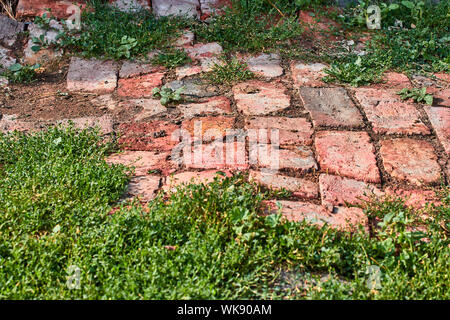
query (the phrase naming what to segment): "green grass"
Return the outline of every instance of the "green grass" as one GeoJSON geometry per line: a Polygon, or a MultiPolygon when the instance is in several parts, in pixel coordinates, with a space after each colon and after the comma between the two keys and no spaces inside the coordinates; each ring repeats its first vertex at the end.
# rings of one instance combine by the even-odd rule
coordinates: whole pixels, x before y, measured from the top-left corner
{"type": "Polygon", "coordinates": [[[450,242],[448,238],[450,193],[444,188],[442,205],[427,209],[433,220],[428,221],[426,234],[411,232],[406,228],[416,217],[399,200],[368,205],[366,212],[372,220],[379,219],[379,227],[371,236],[361,231],[352,234],[309,225],[282,222],[279,215],[260,216],[258,209],[262,200],[272,195],[246,182],[243,176],[223,179],[218,177],[212,184],[183,186],[167,198],[159,196],[145,208],[127,203],[110,215],[111,209],[122,194],[130,171],[122,166],[108,166],[103,158],[115,148],[114,143],[102,140],[96,132],[54,128],[46,132],[27,135],[19,133],[0,135],[0,299],[173,299],[312,298],[331,299],[449,299],[450,242]],[[280,268],[304,280],[317,278],[318,274],[329,274],[330,278],[298,292],[279,273],[280,268]],[[368,266],[377,265],[381,270],[381,286],[374,291],[366,287],[368,266]],[[71,265],[80,268],[80,289],[68,289],[66,282],[71,274],[71,265]]]}
{"type": "MultiPolygon", "coordinates": [[[[413,3],[409,1],[396,1],[390,5],[383,1],[379,1],[382,20],[381,30],[376,31],[372,36],[372,40],[367,43],[365,50],[367,54],[363,56],[358,56],[354,54],[349,54],[334,60],[329,70],[325,71],[329,74],[324,80],[331,82],[349,83],[354,86],[358,86],[380,81],[382,73],[387,69],[408,73],[419,73],[448,72],[450,64],[449,33],[450,29],[449,8],[449,1],[441,1],[437,4],[427,1],[413,3]],[[403,28],[394,27],[396,20],[402,21],[403,28]]],[[[365,25],[365,10],[370,3],[362,0],[358,6],[350,9],[341,17],[340,21],[345,26],[352,29],[365,25]]]]}
{"type": "Polygon", "coordinates": [[[174,39],[180,35],[183,29],[188,24],[187,20],[174,17],[162,17],[157,19],[149,12],[145,10],[137,13],[126,13],[106,4],[103,4],[98,1],[91,1],[90,4],[93,10],[82,12],[82,22],[83,27],[81,31],[67,32],[62,36],[62,45],[74,52],[87,57],[102,57],[106,58],[119,59],[144,56],[149,52],[156,49],[163,49],[170,46],[174,39]]]}
{"type": "Polygon", "coordinates": [[[184,50],[178,49],[170,49],[172,50],[167,50],[164,52],[156,55],[152,60],[153,65],[158,65],[163,66],[170,69],[187,64],[187,63],[191,62],[191,60],[188,55],[184,50]]]}
{"type": "Polygon", "coordinates": [[[241,61],[236,58],[229,59],[223,58],[219,62],[214,64],[210,73],[205,74],[205,76],[211,83],[215,84],[226,85],[230,85],[234,83],[240,82],[254,78],[255,75],[249,70],[247,64],[241,61]]]}

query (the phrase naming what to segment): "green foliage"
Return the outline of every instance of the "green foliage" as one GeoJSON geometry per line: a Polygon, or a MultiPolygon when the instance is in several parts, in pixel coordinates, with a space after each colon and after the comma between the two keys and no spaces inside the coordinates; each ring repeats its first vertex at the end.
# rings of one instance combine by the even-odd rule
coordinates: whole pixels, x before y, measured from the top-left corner
{"type": "Polygon", "coordinates": [[[401,99],[404,100],[411,98],[415,101],[418,102],[426,103],[428,105],[432,105],[433,103],[433,95],[431,94],[427,94],[426,92],[426,88],[424,87],[420,89],[416,88],[410,88],[412,89],[407,88],[404,88],[396,94],[400,95],[401,99]]]}
{"type": "Polygon", "coordinates": [[[182,97],[181,95],[184,89],[184,87],[182,87],[176,90],[172,90],[171,88],[161,88],[157,87],[152,90],[152,96],[155,98],[160,99],[160,101],[163,106],[167,106],[169,103],[182,101],[182,97]]]}
{"type": "Polygon", "coordinates": [[[97,131],[53,128],[30,136],[21,132],[0,135],[0,299],[278,299],[282,298],[337,299],[449,299],[449,285],[450,249],[448,235],[450,216],[450,191],[444,187],[441,206],[429,206],[425,212],[433,218],[423,221],[399,200],[369,203],[365,210],[370,220],[379,220],[378,228],[372,230],[372,237],[361,229],[352,233],[337,231],[326,226],[319,228],[306,222],[296,223],[284,221],[278,213],[262,217],[259,213],[261,201],[274,194],[262,192],[256,185],[248,183],[243,175],[226,178],[221,172],[210,184],[182,185],[166,197],[159,195],[144,208],[137,203],[125,203],[111,213],[111,207],[121,196],[130,172],[123,165],[107,165],[103,159],[116,146],[101,139],[97,131]],[[301,287],[298,291],[281,276],[279,269],[295,274],[315,285],[301,287]],[[80,289],[69,289],[67,285],[74,267],[80,270],[80,289]],[[380,267],[379,284],[374,288],[367,286],[372,266],[380,267]],[[411,225],[424,227],[422,232],[411,229],[411,225]],[[329,275],[328,279],[320,279],[322,274],[329,275]]]}
{"type": "Polygon", "coordinates": [[[36,69],[40,68],[40,64],[36,64],[31,66],[29,65],[22,65],[18,63],[15,63],[6,70],[3,74],[3,76],[7,77],[12,83],[31,83],[36,77],[36,69]]]}
{"type": "Polygon", "coordinates": [[[107,4],[103,4],[98,1],[94,1],[89,4],[93,10],[84,11],[82,15],[82,28],[80,31],[74,30],[67,30],[61,39],[62,41],[61,45],[70,49],[75,52],[87,57],[100,57],[118,59],[142,56],[152,50],[159,49],[169,46],[172,41],[178,36],[183,28],[187,25],[186,21],[180,18],[172,17],[161,17],[157,19],[152,14],[145,10],[140,12],[123,12],[107,4]]]}
{"type": "MultiPolygon", "coordinates": [[[[382,29],[373,35],[373,39],[365,47],[366,54],[362,56],[350,55],[340,58],[332,63],[327,80],[349,83],[357,86],[378,80],[383,67],[403,72],[432,72],[449,71],[449,38],[448,33],[450,20],[449,15],[448,1],[442,1],[438,4],[420,1],[415,3],[408,1],[388,4],[380,3],[382,14],[382,29]]],[[[356,20],[365,26],[365,10],[370,3],[361,1],[357,8],[360,15],[354,11],[347,12],[342,21],[354,26],[356,20]],[[350,17],[350,21],[345,19],[350,17]]]]}
{"type": "Polygon", "coordinates": [[[160,65],[170,69],[172,69],[178,66],[182,66],[192,61],[191,60],[188,55],[184,50],[176,49],[171,49],[173,50],[168,50],[155,56],[152,60],[153,65],[160,65]]]}
{"type": "Polygon", "coordinates": [[[228,60],[224,58],[218,63],[214,63],[211,72],[206,74],[205,76],[212,84],[230,85],[234,83],[241,82],[253,78],[254,74],[249,70],[247,64],[235,58],[228,60]]]}
{"type": "Polygon", "coordinates": [[[301,35],[303,31],[295,16],[285,18],[274,24],[273,13],[267,14],[262,14],[255,10],[250,11],[226,8],[224,14],[215,16],[209,24],[201,24],[196,26],[195,32],[200,41],[209,42],[219,42],[225,50],[234,51],[244,51],[255,52],[277,47],[277,45],[291,39],[295,39],[301,35]]]}

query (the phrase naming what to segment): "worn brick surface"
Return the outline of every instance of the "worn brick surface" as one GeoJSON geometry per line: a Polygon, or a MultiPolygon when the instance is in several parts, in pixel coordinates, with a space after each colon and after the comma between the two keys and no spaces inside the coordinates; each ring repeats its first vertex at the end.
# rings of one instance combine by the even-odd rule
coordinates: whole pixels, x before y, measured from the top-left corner
{"type": "Polygon", "coordinates": [[[385,140],[380,142],[381,146],[380,151],[384,167],[389,174],[394,178],[401,181],[406,181],[418,185],[437,183],[440,181],[440,168],[437,162],[437,157],[432,146],[429,142],[422,140],[418,140],[407,138],[397,138],[399,139],[385,140]]]}
{"type": "Polygon", "coordinates": [[[249,146],[249,158],[250,164],[260,167],[265,168],[303,172],[308,172],[313,170],[317,170],[317,165],[312,151],[310,147],[300,146],[290,149],[279,149],[269,144],[255,144],[249,146]]]}
{"type": "Polygon", "coordinates": [[[369,135],[365,132],[335,131],[321,131],[316,134],[315,144],[317,156],[320,166],[321,171],[356,179],[362,181],[380,183],[380,176],[374,152],[375,150],[370,140],[369,135]]]}
{"type": "Polygon", "coordinates": [[[450,106],[450,89],[434,88],[432,87],[427,89],[427,93],[432,94],[433,96],[433,105],[446,107],[449,108],[450,106]]]}
{"type": "Polygon", "coordinates": [[[241,83],[233,87],[233,92],[237,107],[237,109],[245,115],[264,115],[280,111],[289,107],[290,103],[289,96],[285,93],[285,89],[282,84],[274,82],[268,83],[257,80],[253,80],[247,82],[241,83]]]}
{"type": "Polygon", "coordinates": [[[274,53],[268,54],[263,53],[255,56],[245,56],[241,58],[248,65],[248,69],[254,73],[260,76],[271,78],[278,77],[283,74],[283,69],[281,66],[281,59],[279,55],[274,53]]]}
{"type": "Polygon", "coordinates": [[[354,229],[359,225],[367,226],[367,219],[362,210],[358,208],[351,207],[351,208],[342,207],[338,208],[337,213],[333,214],[330,213],[322,206],[310,203],[293,201],[278,201],[272,200],[263,202],[264,214],[275,214],[279,212],[279,206],[281,206],[281,213],[286,220],[297,222],[304,221],[321,226],[327,223],[330,227],[342,230],[349,230],[354,229]]]}
{"type": "Polygon", "coordinates": [[[437,135],[440,142],[444,148],[448,156],[450,156],[450,108],[442,107],[435,107],[425,106],[424,108],[433,127],[437,135]]]}
{"type": "Polygon", "coordinates": [[[0,113],[0,132],[6,133],[9,132],[16,131],[25,132],[38,130],[40,127],[38,123],[34,121],[26,121],[20,120],[18,119],[18,115],[1,115],[0,113]]]}
{"type": "Polygon", "coordinates": [[[184,163],[187,168],[206,169],[221,169],[225,168],[234,169],[248,169],[248,161],[245,149],[245,142],[236,141],[238,142],[231,142],[227,143],[219,142],[214,142],[207,144],[196,144],[192,147],[190,155],[187,158],[185,152],[183,153],[184,159],[184,163]]]}
{"type": "Polygon", "coordinates": [[[71,59],[67,76],[67,89],[70,91],[83,91],[101,93],[110,93],[115,90],[117,83],[117,64],[112,61],[104,61],[93,59],[88,60],[75,57],[71,59]]]}
{"type": "Polygon", "coordinates": [[[348,95],[345,89],[341,88],[305,88],[307,87],[298,89],[304,105],[310,114],[313,121],[314,126],[342,126],[357,127],[363,125],[363,120],[360,113],[348,95]]]}
{"type": "Polygon", "coordinates": [[[132,118],[136,121],[141,121],[158,116],[161,116],[167,112],[167,108],[160,103],[160,100],[142,98],[144,99],[132,99],[123,101],[119,104],[121,108],[138,108],[141,110],[132,118]]]}
{"type": "Polygon", "coordinates": [[[192,31],[188,30],[184,30],[181,36],[176,40],[174,44],[179,47],[191,46],[193,43],[195,38],[195,34],[192,31]]]}
{"type": "Polygon", "coordinates": [[[205,58],[209,58],[220,55],[223,51],[222,47],[218,43],[214,42],[212,43],[198,43],[192,46],[186,47],[185,46],[185,50],[191,58],[192,59],[196,60],[200,60],[205,58]]]}
{"type": "Polygon", "coordinates": [[[349,204],[353,205],[362,203],[364,201],[369,200],[373,197],[379,197],[383,195],[383,192],[375,186],[361,181],[341,177],[333,175],[321,174],[319,178],[319,182],[322,204],[332,211],[332,206],[340,206],[349,204]]]}
{"type": "Polygon", "coordinates": [[[196,103],[181,104],[177,106],[177,107],[185,118],[191,118],[195,116],[201,115],[220,114],[228,114],[232,112],[232,111],[229,99],[225,97],[211,97],[213,98],[208,98],[196,103]]]}
{"type": "Polygon", "coordinates": [[[272,189],[279,190],[283,188],[292,192],[292,195],[296,197],[310,199],[317,198],[319,189],[317,183],[302,178],[298,178],[267,172],[260,171],[256,171],[252,170],[249,174],[249,179],[259,184],[263,185],[272,189]]]}
{"type": "Polygon", "coordinates": [[[261,136],[265,132],[256,131],[254,138],[256,142],[265,143],[275,143],[270,139],[274,133],[270,130],[278,130],[278,141],[280,146],[299,145],[312,145],[312,137],[313,131],[309,122],[304,118],[271,117],[258,117],[256,118],[247,118],[245,122],[245,130],[253,129],[258,130],[262,129],[267,130],[267,137],[261,136]]]}
{"type": "Polygon", "coordinates": [[[74,13],[68,9],[72,4],[76,4],[78,6],[84,7],[87,1],[83,0],[73,0],[69,1],[51,0],[19,0],[16,11],[16,15],[19,19],[20,17],[33,16],[41,16],[49,9],[51,9],[51,15],[58,18],[63,18],[65,19],[69,17],[74,13]]]}
{"type": "Polygon", "coordinates": [[[108,157],[106,161],[110,164],[122,164],[130,167],[134,167],[135,176],[143,176],[147,175],[152,171],[160,171],[164,174],[169,174],[175,170],[174,164],[169,161],[170,152],[138,151],[125,151],[121,153],[114,154],[108,157]]]}
{"type": "Polygon", "coordinates": [[[323,87],[330,86],[326,84],[321,80],[325,75],[324,69],[328,67],[324,64],[318,63],[312,63],[308,64],[295,62],[292,62],[291,65],[292,78],[296,87],[323,87]]]}
{"type": "Polygon", "coordinates": [[[227,129],[231,134],[230,130],[234,127],[235,118],[231,117],[219,116],[206,116],[208,117],[195,118],[188,120],[183,121],[182,125],[182,129],[189,133],[193,141],[196,140],[209,141],[213,139],[215,140],[220,139],[222,142],[227,133],[227,129]]]}
{"type": "Polygon", "coordinates": [[[402,101],[394,91],[375,89],[360,88],[355,90],[355,96],[363,108],[369,121],[371,122],[374,131],[378,133],[403,134],[429,134],[430,130],[426,126],[419,118],[419,113],[411,102],[402,101]]]}
{"type": "Polygon", "coordinates": [[[162,86],[162,80],[165,74],[164,72],[157,72],[124,79],[120,79],[118,83],[118,95],[125,97],[137,98],[152,97],[152,90],[156,87],[162,86]]]}
{"type": "Polygon", "coordinates": [[[137,62],[125,61],[121,67],[119,73],[119,78],[123,79],[128,78],[140,76],[146,74],[161,72],[164,72],[166,69],[162,67],[158,66],[154,66],[151,64],[141,63],[137,62]]]}
{"type": "Polygon", "coordinates": [[[438,206],[441,202],[439,197],[434,190],[429,190],[413,189],[409,190],[396,187],[387,187],[385,193],[389,196],[395,198],[399,198],[403,200],[406,206],[412,207],[416,209],[420,209],[425,208],[429,204],[433,204],[438,206]]]}
{"type": "Polygon", "coordinates": [[[179,143],[179,132],[177,135],[177,130],[179,131],[180,127],[167,121],[155,120],[156,121],[144,122],[130,122],[122,123],[118,126],[117,131],[121,135],[117,142],[126,150],[145,151],[166,151],[170,150],[179,143]]]}
{"type": "Polygon", "coordinates": [[[183,16],[195,18],[199,18],[199,14],[197,10],[198,10],[199,4],[198,0],[152,0],[152,7],[153,11],[156,16],[168,16],[170,15],[183,16]]]}
{"type": "Polygon", "coordinates": [[[183,172],[168,176],[163,186],[163,190],[167,192],[171,191],[171,192],[175,191],[178,186],[190,184],[207,184],[213,182],[215,178],[222,179],[226,176],[230,177],[232,174],[228,171],[220,171],[221,175],[218,170],[208,170],[206,171],[191,171],[183,172]]]}
{"type": "Polygon", "coordinates": [[[186,77],[198,74],[202,72],[202,67],[197,65],[186,65],[178,67],[175,70],[177,79],[182,79],[186,77]]]}

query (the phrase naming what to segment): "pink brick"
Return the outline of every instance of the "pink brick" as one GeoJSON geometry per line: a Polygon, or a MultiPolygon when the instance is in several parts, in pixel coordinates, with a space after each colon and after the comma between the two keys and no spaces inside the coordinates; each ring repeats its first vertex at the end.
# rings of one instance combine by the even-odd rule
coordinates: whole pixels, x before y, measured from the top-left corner
{"type": "Polygon", "coordinates": [[[320,166],[321,171],[359,180],[369,182],[380,183],[380,177],[374,152],[375,150],[371,142],[369,135],[365,132],[335,131],[322,131],[317,133],[315,142],[316,152],[320,166]]]}
{"type": "Polygon", "coordinates": [[[385,140],[381,141],[381,145],[380,152],[385,170],[394,178],[401,181],[406,181],[418,185],[438,183],[440,180],[440,169],[433,146],[428,141],[409,139],[411,138],[398,138],[400,139],[385,140]]]}
{"type": "Polygon", "coordinates": [[[198,74],[202,72],[202,67],[197,65],[184,65],[186,66],[177,67],[175,70],[177,79],[182,79],[186,77],[198,74]]]}
{"type": "Polygon", "coordinates": [[[0,117],[0,132],[6,133],[16,131],[16,130],[20,132],[29,132],[36,131],[40,128],[39,127],[38,123],[35,121],[25,121],[19,120],[17,119],[18,115],[2,115],[2,117],[0,117]]]}
{"type": "Polygon", "coordinates": [[[314,126],[338,126],[359,127],[364,125],[361,114],[352,101],[344,88],[311,88],[305,87],[303,88],[299,88],[299,92],[304,105],[310,114],[313,122],[314,126]]]}
{"type": "Polygon", "coordinates": [[[189,118],[200,115],[221,114],[230,114],[232,111],[229,99],[225,97],[211,97],[213,98],[204,99],[199,102],[195,103],[183,104],[178,105],[177,107],[182,113],[184,117],[189,118]]]}
{"type": "Polygon", "coordinates": [[[353,208],[339,207],[336,214],[331,214],[322,206],[310,203],[291,201],[278,201],[272,200],[263,202],[263,209],[265,214],[275,214],[279,213],[279,206],[281,206],[281,214],[287,221],[298,222],[304,221],[321,226],[327,224],[332,228],[343,230],[353,230],[360,225],[366,227],[368,222],[366,217],[361,209],[352,207],[353,208]]]}
{"type": "Polygon", "coordinates": [[[122,79],[130,78],[152,73],[162,72],[166,71],[166,69],[162,67],[158,66],[154,66],[151,64],[140,63],[138,62],[125,61],[122,66],[119,72],[119,77],[122,79]]]}
{"type": "MultiPolygon", "coordinates": [[[[209,170],[207,171],[199,171],[201,172],[193,171],[183,172],[172,175],[167,177],[163,189],[166,192],[171,192],[175,191],[178,186],[190,184],[207,184],[213,182],[215,178],[222,179],[225,177],[220,174],[219,175],[217,170],[209,170]]],[[[233,175],[228,171],[224,171],[226,172],[220,171],[230,178],[233,175]]]]}
{"type": "Polygon", "coordinates": [[[386,190],[386,195],[389,195],[390,197],[403,199],[405,201],[405,205],[416,209],[420,209],[425,208],[427,204],[433,204],[437,206],[441,204],[441,202],[439,198],[434,190],[413,190],[415,189],[410,190],[399,188],[388,187],[386,190]]]}
{"type": "Polygon", "coordinates": [[[290,103],[289,97],[285,92],[285,88],[280,82],[274,82],[268,83],[257,80],[253,80],[247,82],[241,83],[233,87],[233,93],[237,105],[237,109],[245,115],[264,115],[283,110],[289,107],[290,103]]]}
{"type": "Polygon", "coordinates": [[[319,178],[319,184],[322,203],[325,206],[331,211],[333,206],[340,206],[349,204],[352,205],[360,204],[364,201],[370,200],[373,198],[382,196],[383,192],[373,185],[360,181],[327,174],[321,174],[319,178]]]}
{"type": "Polygon", "coordinates": [[[373,127],[374,131],[378,133],[399,134],[430,134],[430,130],[426,126],[419,118],[419,113],[411,102],[402,101],[394,91],[375,89],[360,88],[355,90],[355,95],[362,107],[373,127]]]}
{"type": "Polygon", "coordinates": [[[291,65],[292,78],[296,87],[321,87],[328,86],[321,80],[325,75],[324,69],[328,67],[324,64],[318,63],[306,64],[302,63],[292,62],[291,65]]]}
{"type": "Polygon", "coordinates": [[[250,164],[264,168],[269,168],[279,170],[287,170],[299,172],[308,172],[317,170],[317,165],[312,151],[310,147],[302,146],[298,146],[292,149],[279,149],[269,144],[257,144],[249,146],[249,158],[250,164]]]}
{"type": "Polygon", "coordinates": [[[435,107],[425,106],[424,108],[437,135],[448,156],[450,156],[450,108],[442,107],[435,107]]]}
{"type": "Polygon", "coordinates": [[[162,86],[162,80],[165,74],[164,72],[157,72],[155,73],[147,74],[131,78],[120,79],[118,83],[118,95],[123,97],[140,98],[148,97],[152,97],[152,90],[156,87],[162,86]]]}
{"type": "Polygon", "coordinates": [[[432,87],[431,87],[427,89],[427,93],[432,94],[433,96],[433,105],[446,107],[450,107],[450,89],[440,89],[432,87]]]}
{"type": "Polygon", "coordinates": [[[233,128],[235,120],[235,117],[215,116],[206,116],[208,117],[195,118],[188,120],[183,121],[182,125],[182,129],[186,131],[190,135],[192,140],[200,140],[207,141],[220,139],[221,142],[227,133],[227,130],[229,134],[233,128]]]}
{"type": "Polygon", "coordinates": [[[249,179],[254,182],[265,186],[272,189],[277,190],[285,189],[292,192],[292,195],[299,198],[312,199],[318,197],[318,184],[303,178],[298,178],[282,175],[252,170],[249,175],[249,179]]]}
{"type": "Polygon", "coordinates": [[[160,187],[161,183],[161,177],[154,175],[146,175],[144,176],[139,176],[133,177],[129,183],[127,190],[128,196],[134,197],[138,197],[140,201],[147,202],[151,200],[155,197],[157,192],[160,187]]]}
{"type": "Polygon", "coordinates": [[[135,175],[138,176],[143,176],[147,175],[152,171],[160,171],[165,174],[169,174],[175,170],[175,165],[169,160],[170,152],[139,151],[124,151],[124,152],[111,155],[107,158],[106,162],[110,164],[120,164],[124,165],[128,167],[134,167],[135,175]]]}
{"type": "Polygon", "coordinates": [[[257,130],[262,129],[267,130],[267,137],[260,137],[259,131],[256,136],[260,143],[273,143],[271,139],[273,132],[270,130],[278,130],[279,142],[280,146],[297,145],[312,145],[312,135],[313,131],[309,122],[304,118],[271,117],[257,117],[259,118],[246,119],[245,124],[245,129],[255,129],[257,130]]]}
{"type": "Polygon", "coordinates": [[[87,60],[75,57],[71,59],[67,76],[67,89],[70,91],[82,91],[100,93],[110,93],[114,91],[117,85],[117,64],[112,61],[103,61],[95,59],[87,60]]]}
{"type": "Polygon", "coordinates": [[[184,163],[187,168],[206,169],[222,169],[226,168],[239,170],[248,168],[248,161],[245,148],[245,143],[237,141],[238,142],[221,143],[223,142],[213,142],[209,144],[194,145],[188,156],[183,150],[184,163]]]}
{"type": "Polygon", "coordinates": [[[191,58],[191,59],[196,60],[200,60],[206,58],[210,58],[222,54],[223,49],[222,48],[219,43],[213,42],[215,43],[208,43],[206,44],[202,43],[198,43],[192,46],[186,47],[185,46],[185,50],[191,58]]]}
{"type": "Polygon", "coordinates": [[[179,132],[180,127],[167,121],[155,120],[156,121],[138,123],[136,122],[131,122],[121,123],[118,127],[118,131],[121,136],[118,141],[125,150],[142,151],[168,151],[175,147],[179,142],[180,133],[179,132]]]}

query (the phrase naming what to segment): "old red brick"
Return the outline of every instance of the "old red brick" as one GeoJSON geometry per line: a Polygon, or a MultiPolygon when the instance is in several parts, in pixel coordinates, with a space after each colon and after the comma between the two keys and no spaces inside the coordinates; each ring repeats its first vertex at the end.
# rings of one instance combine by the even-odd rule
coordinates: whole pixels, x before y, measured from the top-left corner
{"type": "Polygon", "coordinates": [[[450,156],[450,108],[442,107],[436,107],[426,106],[424,108],[437,135],[448,156],[450,156]]]}
{"type": "Polygon", "coordinates": [[[176,166],[169,160],[170,152],[138,151],[124,151],[124,152],[111,155],[107,158],[106,162],[110,164],[121,164],[130,167],[134,167],[135,172],[135,176],[143,176],[147,175],[152,171],[160,171],[164,174],[169,174],[175,170],[176,166]]]}
{"type": "Polygon", "coordinates": [[[292,78],[296,87],[322,87],[329,86],[324,83],[321,79],[326,75],[324,69],[328,67],[323,64],[319,63],[303,64],[305,63],[292,62],[291,65],[292,78]]]}
{"type": "Polygon", "coordinates": [[[219,171],[226,175],[219,174],[217,170],[208,170],[206,171],[190,171],[178,173],[167,177],[164,185],[163,186],[163,190],[166,192],[171,192],[175,191],[178,186],[189,184],[207,184],[213,182],[215,178],[222,179],[226,177],[230,177],[233,175],[228,171],[219,171]]]}
{"type": "Polygon", "coordinates": [[[128,196],[133,197],[138,197],[140,201],[147,202],[151,200],[155,197],[157,192],[160,187],[161,183],[161,177],[154,175],[146,175],[144,176],[136,176],[131,179],[127,188],[127,192],[128,196]]]}
{"type": "Polygon", "coordinates": [[[167,121],[157,120],[149,122],[131,122],[121,123],[118,127],[118,131],[121,136],[118,141],[125,150],[144,151],[168,151],[170,150],[179,143],[179,131],[177,135],[177,131],[180,127],[167,121]]]}
{"type": "Polygon", "coordinates": [[[195,103],[183,104],[178,105],[177,107],[182,113],[185,118],[191,118],[195,116],[203,115],[218,114],[230,114],[232,111],[229,98],[223,97],[213,97],[211,98],[204,99],[199,102],[195,103]]]}
{"type": "Polygon", "coordinates": [[[84,8],[86,4],[86,0],[72,0],[68,1],[54,0],[19,0],[16,11],[16,18],[37,16],[41,16],[46,13],[47,9],[51,9],[51,15],[57,18],[61,18],[65,19],[71,16],[74,12],[68,9],[74,4],[82,8],[84,8]]]}
{"type": "Polygon", "coordinates": [[[131,78],[124,79],[120,79],[118,83],[118,95],[125,97],[138,98],[151,97],[153,89],[162,85],[162,80],[165,74],[164,72],[156,72],[131,78]]]}
{"type": "Polygon", "coordinates": [[[317,170],[317,165],[312,151],[310,147],[302,146],[298,146],[292,149],[279,149],[269,144],[255,144],[253,145],[249,144],[249,158],[250,164],[260,167],[281,170],[290,170],[300,172],[307,172],[317,170]]]}
{"type": "Polygon", "coordinates": [[[433,146],[428,141],[409,139],[411,138],[397,138],[399,139],[385,140],[381,141],[381,146],[380,151],[384,166],[387,172],[394,178],[398,180],[405,181],[418,185],[438,183],[440,180],[440,169],[433,146]]]}
{"type": "Polygon", "coordinates": [[[372,124],[374,131],[378,133],[401,134],[430,134],[430,130],[426,126],[419,118],[419,113],[413,104],[408,102],[402,101],[394,91],[378,89],[359,88],[355,90],[355,95],[364,110],[368,119],[372,124]]]}
{"type": "Polygon", "coordinates": [[[362,181],[380,183],[380,176],[374,152],[375,150],[370,140],[369,135],[365,132],[335,131],[321,131],[316,134],[315,145],[318,159],[321,171],[356,179],[362,181]]]}
{"type": "Polygon", "coordinates": [[[322,206],[310,203],[291,201],[278,201],[272,200],[263,202],[263,209],[265,214],[277,214],[281,209],[281,213],[284,218],[289,221],[298,222],[304,221],[321,226],[327,224],[329,227],[341,230],[353,230],[360,225],[366,227],[368,222],[366,217],[361,209],[352,207],[350,208],[342,207],[338,208],[337,213],[333,214],[329,212],[322,206]]]}
{"type": "Polygon", "coordinates": [[[360,181],[327,174],[321,174],[319,178],[319,184],[322,203],[325,206],[331,211],[333,206],[340,206],[349,204],[354,205],[359,204],[372,198],[382,196],[383,192],[373,185],[360,181]]]}
{"type": "Polygon", "coordinates": [[[185,150],[183,150],[184,162],[187,168],[206,169],[222,169],[226,168],[233,169],[248,169],[248,161],[245,148],[245,142],[236,141],[234,142],[213,142],[209,144],[195,144],[192,148],[190,153],[186,154],[185,150]]]}
{"type": "Polygon", "coordinates": [[[233,87],[233,93],[237,105],[237,109],[245,115],[264,115],[283,110],[289,107],[290,103],[289,97],[285,92],[285,88],[281,83],[277,82],[268,83],[257,80],[253,80],[247,82],[241,83],[233,87]]]}
{"type": "Polygon", "coordinates": [[[344,88],[308,88],[307,87],[298,89],[304,105],[310,114],[313,121],[314,126],[341,126],[358,127],[363,125],[363,120],[361,114],[352,101],[344,88]]]}
{"type": "Polygon", "coordinates": [[[251,170],[249,175],[249,179],[257,183],[265,186],[272,189],[277,190],[285,189],[292,192],[292,195],[299,198],[312,199],[318,197],[318,184],[303,178],[298,178],[282,175],[261,171],[255,171],[251,170]]]}
{"type": "Polygon", "coordinates": [[[183,121],[182,125],[182,129],[189,133],[192,139],[192,141],[197,140],[203,141],[207,141],[219,139],[222,141],[225,136],[226,136],[227,132],[231,134],[235,120],[235,117],[215,116],[206,116],[208,117],[195,118],[188,120],[183,121]]]}
{"type": "Polygon", "coordinates": [[[405,201],[405,205],[416,209],[420,209],[425,208],[429,204],[440,205],[441,201],[434,190],[429,190],[411,189],[409,190],[396,187],[388,187],[385,194],[395,198],[400,198],[405,201]]]}

